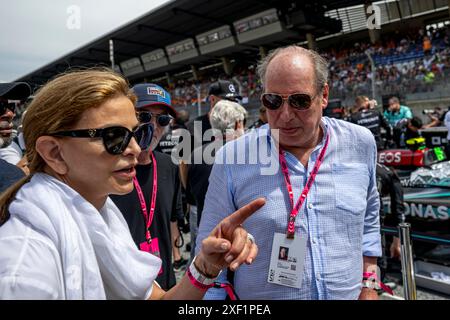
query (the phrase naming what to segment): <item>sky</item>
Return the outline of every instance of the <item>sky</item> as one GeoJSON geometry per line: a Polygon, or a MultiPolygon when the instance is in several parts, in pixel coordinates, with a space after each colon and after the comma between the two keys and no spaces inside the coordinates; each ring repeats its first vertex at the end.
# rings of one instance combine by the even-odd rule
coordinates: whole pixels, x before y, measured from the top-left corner
{"type": "Polygon", "coordinates": [[[0,82],[10,82],[41,67],[50,62],[115,29],[127,23],[170,1],[166,0],[0,0],[0,82]]]}

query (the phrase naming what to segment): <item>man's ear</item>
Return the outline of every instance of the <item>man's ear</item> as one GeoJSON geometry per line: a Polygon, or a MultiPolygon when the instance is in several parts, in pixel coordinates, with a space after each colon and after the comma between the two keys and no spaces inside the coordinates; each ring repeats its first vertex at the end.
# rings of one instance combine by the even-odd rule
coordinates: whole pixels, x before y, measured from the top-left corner
{"type": "Polygon", "coordinates": [[[220,98],[214,95],[210,95],[209,97],[210,101],[210,110],[211,112],[217,102],[221,99],[220,98]]]}
{"type": "Polygon", "coordinates": [[[36,150],[49,167],[57,173],[57,174],[64,175],[68,172],[68,167],[66,163],[61,155],[61,147],[60,142],[57,138],[49,136],[42,136],[37,139],[36,144],[36,150]]]}
{"type": "Polygon", "coordinates": [[[243,129],[244,129],[244,126],[243,121],[239,120],[235,122],[235,126],[234,130],[243,129]]]}
{"type": "Polygon", "coordinates": [[[322,109],[325,109],[327,107],[329,98],[329,87],[327,83],[325,83],[322,93],[322,97],[321,104],[322,109]]]}

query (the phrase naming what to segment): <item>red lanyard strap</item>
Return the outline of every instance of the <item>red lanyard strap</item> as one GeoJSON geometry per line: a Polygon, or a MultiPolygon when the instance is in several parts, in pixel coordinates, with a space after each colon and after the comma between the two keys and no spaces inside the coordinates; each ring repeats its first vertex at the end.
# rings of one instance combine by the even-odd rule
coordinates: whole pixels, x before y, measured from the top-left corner
{"type": "Polygon", "coordinates": [[[153,220],[156,202],[157,188],[157,165],[156,160],[152,152],[151,154],[153,166],[153,185],[150,210],[147,214],[147,208],[144,196],[142,190],[136,177],[133,178],[133,182],[139,197],[142,212],[146,225],[146,239],[148,243],[151,243],[151,239],[150,228],[153,220]]]}
{"type": "Polygon", "coordinates": [[[221,288],[225,290],[231,301],[232,300],[240,300],[237,294],[234,289],[233,285],[226,283],[214,282],[213,286],[215,287],[213,288],[221,288]]]}
{"type": "Polygon", "coordinates": [[[390,287],[386,286],[383,282],[379,281],[378,278],[377,274],[373,272],[364,272],[363,275],[363,280],[367,281],[371,281],[375,283],[378,287],[380,289],[381,289],[391,295],[394,295],[393,291],[390,287]]]}
{"type": "Polygon", "coordinates": [[[291,206],[292,209],[290,215],[288,223],[287,234],[287,238],[294,238],[295,230],[295,220],[304,202],[315,179],[317,174],[325,155],[326,150],[328,146],[329,140],[329,134],[327,134],[325,144],[320,153],[316,161],[312,171],[300,196],[297,202],[294,207],[293,191],[292,186],[290,181],[289,172],[286,160],[284,153],[280,148],[279,153],[279,159],[282,171],[288,192],[291,206]]]}

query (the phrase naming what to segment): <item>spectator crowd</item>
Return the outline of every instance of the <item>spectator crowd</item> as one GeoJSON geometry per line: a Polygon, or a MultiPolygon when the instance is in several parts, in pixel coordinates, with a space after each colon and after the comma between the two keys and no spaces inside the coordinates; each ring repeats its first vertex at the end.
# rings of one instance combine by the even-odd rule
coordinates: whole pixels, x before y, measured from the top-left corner
{"type": "MultiPolygon", "coordinates": [[[[381,40],[374,44],[367,42],[357,42],[350,46],[335,47],[320,51],[321,55],[327,59],[330,76],[330,88],[332,97],[344,100],[360,95],[370,95],[372,88],[372,69],[368,53],[375,63],[375,88],[379,94],[397,94],[401,92],[415,93],[433,91],[434,85],[443,81],[450,67],[450,27],[446,27],[438,29],[431,27],[427,30],[423,28],[384,36],[381,40]]],[[[207,96],[207,91],[211,83],[217,80],[230,80],[234,82],[242,96],[252,100],[258,99],[262,91],[261,82],[255,71],[256,63],[247,65],[238,64],[232,75],[226,75],[220,67],[211,68],[205,75],[203,79],[196,81],[182,79],[168,85],[173,98],[174,105],[187,107],[197,104],[199,100],[204,103],[207,96]]]]}

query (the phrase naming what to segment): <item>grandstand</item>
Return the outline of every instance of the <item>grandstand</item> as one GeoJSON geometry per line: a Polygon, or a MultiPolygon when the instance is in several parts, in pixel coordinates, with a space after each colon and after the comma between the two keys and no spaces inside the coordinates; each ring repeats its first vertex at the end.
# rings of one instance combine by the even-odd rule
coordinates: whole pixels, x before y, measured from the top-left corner
{"type": "Polygon", "coordinates": [[[295,43],[307,47],[316,49],[329,59],[331,98],[340,99],[344,106],[351,106],[354,97],[359,94],[375,97],[381,104],[383,95],[398,94],[419,114],[420,109],[450,105],[450,91],[445,79],[450,70],[449,0],[401,0],[367,1],[359,0],[272,1],[232,1],[179,0],[172,1],[22,77],[16,81],[26,81],[36,88],[57,74],[71,68],[96,66],[100,65],[111,66],[111,60],[115,61],[114,69],[126,76],[132,84],[145,81],[157,83],[170,89],[175,104],[179,108],[187,108],[193,117],[208,111],[205,99],[209,83],[221,77],[235,81],[250,113],[249,124],[255,119],[259,104],[260,82],[255,72],[257,60],[274,48],[295,43]],[[370,17],[369,5],[374,4],[380,13],[379,29],[367,29],[367,21],[370,17]]]}

